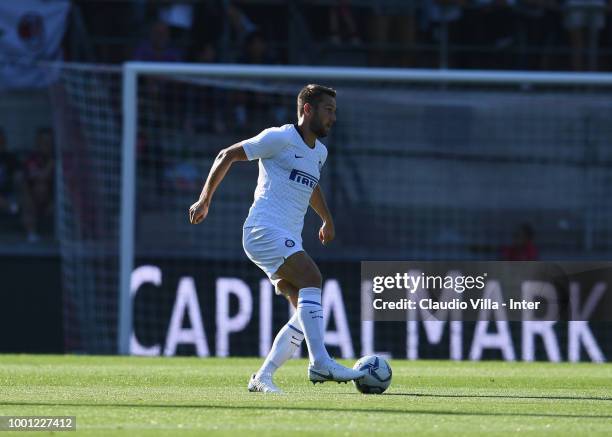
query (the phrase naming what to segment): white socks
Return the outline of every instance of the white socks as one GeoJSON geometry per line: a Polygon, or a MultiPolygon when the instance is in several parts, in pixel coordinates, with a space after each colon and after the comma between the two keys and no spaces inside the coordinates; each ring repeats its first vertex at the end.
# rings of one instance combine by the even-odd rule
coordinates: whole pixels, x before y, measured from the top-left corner
{"type": "Polygon", "coordinates": [[[286,324],[281,329],[276,336],[270,351],[261,367],[257,373],[258,377],[264,374],[273,375],[276,370],[292,357],[295,352],[300,346],[304,338],[304,334],[301,329],[301,325],[298,318],[297,311],[286,324]]]}
{"type": "Polygon", "coordinates": [[[323,330],[323,312],[321,304],[321,290],[313,287],[300,289],[297,310],[288,322],[281,329],[276,336],[270,351],[261,367],[257,373],[258,377],[265,374],[273,375],[276,370],[289,360],[300,346],[305,337],[308,347],[310,363],[317,367],[328,362],[330,358],[324,345],[323,330]]]}
{"type": "Polygon", "coordinates": [[[316,367],[326,364],[331,359],[325,347],[324,342],[322,325],[323,315],[323,311],[321,303],[321,289],[313,287],[304,288],[299,291],[297,314],[301,323],[308,348],[310,363],[316,367]]]}

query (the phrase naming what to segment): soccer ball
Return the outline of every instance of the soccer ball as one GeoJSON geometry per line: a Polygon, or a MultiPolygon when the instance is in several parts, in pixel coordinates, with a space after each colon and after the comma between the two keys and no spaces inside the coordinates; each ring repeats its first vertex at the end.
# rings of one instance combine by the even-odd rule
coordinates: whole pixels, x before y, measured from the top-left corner
{"type": "Polygon", "coordinates": [[[366,371],[366,375],[363,377],[353,381],[358,391],[365,394],[381,394],[389,387],[392,377],[392,370],[388,362],[382,357],[374,355],[371,355],[360,358],[353,367],[352,369],[366,371]]]}

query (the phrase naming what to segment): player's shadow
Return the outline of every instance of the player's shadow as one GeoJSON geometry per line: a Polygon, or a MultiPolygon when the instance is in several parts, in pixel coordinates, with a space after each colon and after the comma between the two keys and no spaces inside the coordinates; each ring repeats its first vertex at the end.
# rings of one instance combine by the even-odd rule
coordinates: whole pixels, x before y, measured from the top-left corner
{"type": "MultiPolygon", "coordinates": [[[[372,413],[370,408],[336,408],[327,406],[315,407],[306,407],[288,406],[284,404],[276,406],[268,404],[260,406],[236,406],[205,404],[145,404],[97,403],[93,402],[87,403],[41,402],[0,401],[0,405],[25,406],[83,407],[136,408],[177,408],[211,410],[258,410],[266,412],[274,410],[313,412],[372,413]]],[[[564,418],[577,419],[612,419],[612,415],[593,415],[571,414],[537,413],[505,412],[473,412],[463,411],[407,409],[391,408],[376,410],[376,413],[387,414],[443,415],[460,416],[496,416],[564,418]]]]}
{"type": "Polygon", "coordinates": [[[516,395],[490,395],[484,394],[480,395],[458,394],[438,394],[416,393],[398,393],[394,392],[392,393],[385,393],[384,396],[398,396],[421,397],[448,398],[489,398],[512,399],[545,400],[567,400],[580,401],[584,400],[589,401],[612,401],[612,397],[573,396],[538,396],[516,395]]]}

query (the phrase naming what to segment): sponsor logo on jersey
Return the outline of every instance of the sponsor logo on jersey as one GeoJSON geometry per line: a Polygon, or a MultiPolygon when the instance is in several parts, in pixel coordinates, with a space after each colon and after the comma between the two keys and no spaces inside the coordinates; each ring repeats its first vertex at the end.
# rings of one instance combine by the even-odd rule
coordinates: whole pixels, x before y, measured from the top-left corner
{"type": "Polygon", "coordinates": [[[288,247],[293,247],[295,246],[295,242],[294,241],[290,239],[286,239],[285,241],[285,245],[288,247]]]}
{"type": "Polygon", "coordinates": [[[318,184],[318,179],[310,174],[300,170],[293,169],[290,174],[289,179],[301,184],[314,188],[318,184]]]}

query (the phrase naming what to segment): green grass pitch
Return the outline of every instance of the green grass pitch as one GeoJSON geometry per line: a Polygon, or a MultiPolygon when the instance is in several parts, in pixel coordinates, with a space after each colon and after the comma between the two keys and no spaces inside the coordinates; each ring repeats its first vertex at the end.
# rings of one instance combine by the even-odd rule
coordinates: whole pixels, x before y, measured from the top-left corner
{"type": "Polygon", "coordinates": [[[0,415],[73,415],[77,417],[77,434],[106,436],[111,435],[203,435],[217,434],[270,435],[380,435],[413,433],[419,435],[529,434],[534,435],[612,435],[612,364],[602,364],[471,362],[390,360],[394,374],[390,389],[383,395],[364,395],[357,393],[352,384],[327,383],[314,386],[306,380],[306,360],[294,360],[278,371],[275,381],[287,392],[283,395],[268,395],[246,392],[248,376],[260,365],[261,359],[223,359],[2,355],[0,359],[0,415]]]}

